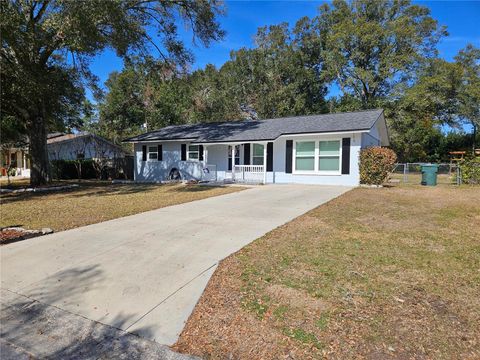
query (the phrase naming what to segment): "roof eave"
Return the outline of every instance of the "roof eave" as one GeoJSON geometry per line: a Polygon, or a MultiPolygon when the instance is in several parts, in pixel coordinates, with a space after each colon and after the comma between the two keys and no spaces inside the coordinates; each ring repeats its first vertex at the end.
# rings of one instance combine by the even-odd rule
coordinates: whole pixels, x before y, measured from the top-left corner
{"type": "Polygon", "coordinates": [[[337,135],[349,133],[363,133],[371,131],[368,127],[363,129],[352,129],[332,131],[318,131],[295,133],[283,133],[278,136],[274,138],[241,139],[229,140],[209,140],[203,141],[196,138],[183,138],[167,139],[163,138],[143,140],[141,139],[127,139],[122,142],[129,143],[138,143],[161,142],[170,142],[187,141],[191,142],[195,144],[224,144],[240,143],[253,142],[264,142],[273,141],[281,137],[286,136],[301,136],[310,135],[308,136],[317,135],[327,135],[325,134],[337,135]]]}

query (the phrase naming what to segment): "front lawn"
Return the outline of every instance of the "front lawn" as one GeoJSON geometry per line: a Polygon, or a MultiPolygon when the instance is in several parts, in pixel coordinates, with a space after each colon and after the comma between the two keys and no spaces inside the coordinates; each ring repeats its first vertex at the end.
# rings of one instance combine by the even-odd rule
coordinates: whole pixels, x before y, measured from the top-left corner
{"type": "Polygon", "coordinates": [[[0,227],[13,226],[20,226],[30,229],[40,229],[46,227],[58,231],[99,222],[159,208],[229,193],[241,190],[241,187],[217,187],[193,185],[114,184],[103,182],[94,182],[82,181],[80,187],[69,191],[45,193],[22,193],[2,195],[1,200],[1,214],[0,227]]]}
{"type": "Polygon", "coordinates": [[[337,358],[404,359],[419,358],[452,359],[480,358],[480,188],[441,186],[433,188],[406,186],[378,189],[355,189],[271,232],[222,262],[214,275],[176,345],[177,350],[214,359],[282,359],[337,358]]]}

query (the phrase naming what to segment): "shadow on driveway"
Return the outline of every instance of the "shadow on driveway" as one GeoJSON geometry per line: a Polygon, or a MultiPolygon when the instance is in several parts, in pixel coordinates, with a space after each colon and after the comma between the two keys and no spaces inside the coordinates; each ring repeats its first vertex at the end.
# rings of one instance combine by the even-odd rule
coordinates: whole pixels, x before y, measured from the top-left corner
{"type": "MultiPolygon", "coordinates": [[[[3,360],[25,358],[77,359],[122,358],[148,359],[152,358],[165,359],[194,359],[192,357],[175,353],[166,346],[144,339],[118,329],[134,319],[133,315],[123,314],[118,314],[112,323],[116,326],[110,326],[100,323],[61,309],[55,306],[46,305],[46,303],[56,303],[75,293],[80,293],[85,289],[93,287],[102,279],[102,272],[97,265],[82,267],[78,267],[57,273],[41,282],[34,289],[30,298],[5,289],[1,289],[1,306],[0,323],[2,324],[0,332],[0,347],[3,360]]],[[[148,326],[141,329],[142,334],[152,334],[152,330],[148,326]]]]}

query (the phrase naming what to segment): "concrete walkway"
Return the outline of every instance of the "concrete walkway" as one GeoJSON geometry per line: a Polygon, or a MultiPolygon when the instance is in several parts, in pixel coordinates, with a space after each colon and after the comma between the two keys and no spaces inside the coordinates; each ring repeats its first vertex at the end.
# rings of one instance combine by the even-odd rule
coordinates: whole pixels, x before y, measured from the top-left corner
{"type": "MultiPolygon", "coordinates": [[[[345,187],[294,185],[269,185],[256,187],[239,192],[160,209],[7,245],[1,248],[1,285],[2,289],[84,318],[114,327],[166,345],[173,345],[220,260],[233,253],[264,234],[315,207],[332,199],[349,190],[345,187]]],[[[10,300],[2,299],[3,306],[9,305],[10,300]]]]}

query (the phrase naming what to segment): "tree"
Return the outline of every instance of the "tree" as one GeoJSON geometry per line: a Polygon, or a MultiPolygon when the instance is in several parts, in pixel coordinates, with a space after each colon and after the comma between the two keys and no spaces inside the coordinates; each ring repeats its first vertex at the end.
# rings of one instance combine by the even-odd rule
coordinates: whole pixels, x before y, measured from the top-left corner
{"type": "Polygon", "coordinates": [[[391,132],[392,147],[400,154],[401,160],[409,162],[431,160],[436,160],[435,155],[443,135],[440,129],[442,125],[456,126],[457,95],[461,72],[457,65],[440,59],[432,59],[425,66],[417,70],[416,81],[410,86],[398,87],[386,104],[385,110],[391,132]]]}
{"type": "Polygon", "coordinates": [[[80,135],[71,140],[68,146],[70,158],[71,158],[73,162],[77,172],[79,182],[82,178],[82,166],[85,159],[86,152],[89,146],[89,136],[86,134],[80,134],[80,135]]]}
{"type": "Polygon", "coordinates": [[[89,137],[90,141],[90,145],[94,155],[92,159],[92,165],[96,173],[97,179],[101,179],[110,164],[114,167],[117,165],[116,163],[121,154],[121,149],[113,146],[102,138],[93,134],[89,137]]]}
{"type": "Polygon", "coordinates": [[[312,63],[311,55],[303,52],[297,39],[302,36],[303,29],[299,26],[292,32],[289,28],[287,22],[282,24],[259,28],[255,40],[257,46],[253,49],[242,49],[232,52],[230,61],[223,66],[220,71],[232,90],[240,108],[253,108],[260,118],[278,117],[293,115],[305,115],[315,113],[322,113],[327,111],[325,97],[327,90],[318,70],[317,63],[312,63]]]}
{"type": "Polygon", "coordinates": [[[163,59],[174,66],[182,67],[193,58],[178,36],[177,22],[180,18],[190,27],[197,39],[207,46],[213,40],[220,39],[223,35],[216,18],[223,10],[216,0],[208,1],[187,0],[179,2],[155,0],[128,0],[124,1],[102,0],[81,1],[55,0],[32,1],[28,0],[7,0],[1,2],[1,15],[0,30],[2,34],[1,69],[2,91],[2,119],[7,115],[15,117],[24,124],[28,133],[32,163],[31,180],[33,186],[49,181],[48,158],[46,148],[46,135],[50,127],[78,116],[78,107],[84,99],[83,87],[87,84],[94,85],[96,78],[88,71],[88,60],[107,47],[115,49],[118,55],[126,58],[133,54],[145,54],[154,48],[163,59]],[[158,30],[154,39],[146,30],[151,28],[158,30]]]}
{"type": "Polygon", "coordinates": [[[332,6],[326,4],[321,6],[317,17],[313,18],[310,27],[316,36],[311,35],[301,40],[307,48],[313,41],[323,50],[318,54],[323,65],[323,75],[327,81],[333,81],[338,84],[343,94],[349,94],[360,100],[363,108],[371,108],[381,106],[381,100],[389,96],[397,84],[410,82],[425,58],[430,58],[436,55],[436,45],[440,37],[446,33],[445,29],[438,26],[437,21],[432,18],[428,8],[416,5],[411,5],[409,0],[392,0],[388,1],[360,0],[349,1],[341,0],[334,0],[332,6]]]}
{"type": "Polygon", "coordinates": [[[461,73],[460,80],[460,84],[457,97],[458,101],[458,114],[460,119],[468,121],[473,128],[472,143],[473,152],[475,152],[476,146],[476,139],[477,131],[480,126],[480,50],[469,44],[465,49],[461,50],[455,58],[456,62],[460,69],[461,73]]]}
{"type": "Polygon", "coordinates": [[[108,91],[104,101],[99,105],[100,115],[100,126],[102,130],[102,135],[110,139],[115,143],[120,143],[126,136],[133,135],[139,131],[145,122],[145,106],[143,96],[143,87],[141,75],[136,72],[133,68],[127,67],[123,71],[111,73],[105,84],[108,91]]]}

